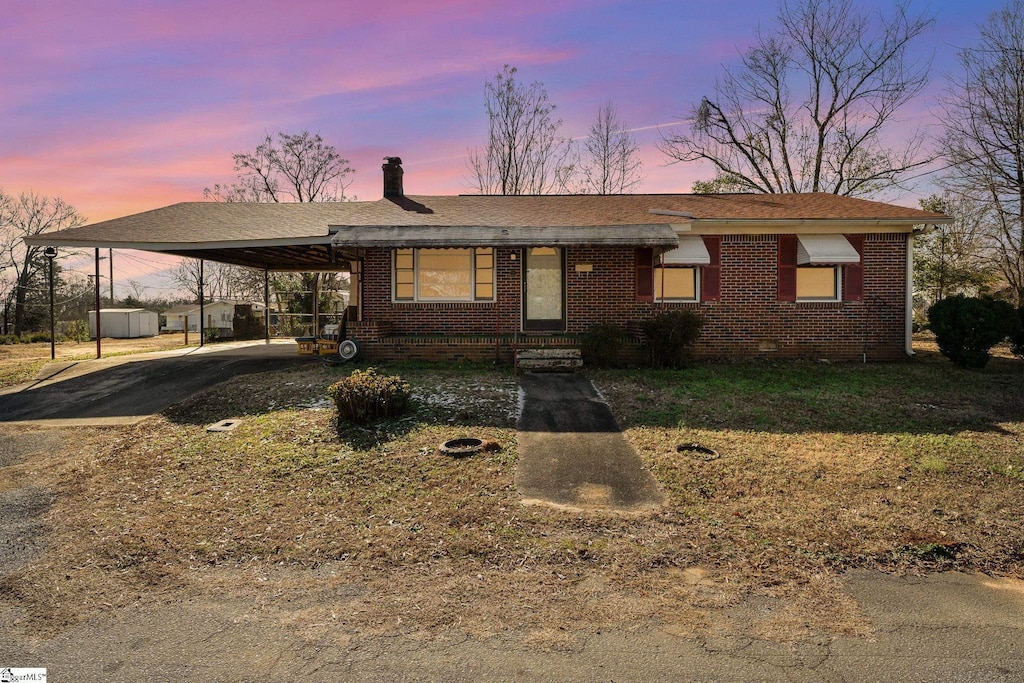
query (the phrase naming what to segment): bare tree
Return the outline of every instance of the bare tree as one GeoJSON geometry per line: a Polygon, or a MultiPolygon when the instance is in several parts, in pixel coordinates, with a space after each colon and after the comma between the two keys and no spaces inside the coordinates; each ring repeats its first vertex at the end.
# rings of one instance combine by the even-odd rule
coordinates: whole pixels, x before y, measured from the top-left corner
{"type": "MultiPolygon", "coordinates": [[[[355,172],[334,146],[327,143],[319,135],[304,131],[297,134],[280,133],[268,134],[255,151],[233,154],[236,175],[235,183],[204,188],[204,197],[211,200],[231,202],[316,202],[345,201],[350,175],[355,172]]],[[[246,267],[206,262],[204,268],[204,289],[208,295],[237,300],[263,300],[263,272],[246,267]]],[[[339,280],[337,273],[290,273],[274,275],[270,284],[278,300],[279,309],[283,310],[284,295],[311,292],[320,288],[326,289],[339,280]]],[[[179,266],[174,278],[182,287],[198,298],[198,263],[185,261],[179,266]]],[[[308,296],[308,308],[312,309],[312,297],[308,296]]]]}
{"type": "Polygon", "coordinates": [[[977,227],[987,222],[990,209],[986,204],[948,192],[943,195],[933,195],[920,201],[922,210],[945,213],[955,219],[953,224],[939,226],[914,240],[914,281],[915,295],[925,306],[955,294],[974,296],[990,291],[999,279],[990,257],[991,253],[988,242],[977,227]]]}
{"type": "Polygon", "coordinates": [[[624,123],[619,119],[614,104],[609,101],[600,106],[583,145],[585,157],[581,166],[583,177],[583,191],[592,194],[624,194],[639,185],[642,180],[642,162],[638,155],[639,147],[624,123]]]}
{"type": "Polygon", "coordinates": [[[911,14],[906,0],[897,0],[892,16],[872,17],[852,0],[781,0],[778,14],[769,30],[758,30],[755,45],[716,83],[714,96],[705,96],[689,115],[689,132],[663,138],[660,149],[676,162],[708,161],[715,169],[717,186],[725,190],[769,193],[818,191],[846,195],[873,195],[900,183],[910,170],[930,162],[920,152],[922,133],[911,134],[898,146],[884,136],[896,113],[925,87],[929,63],[911,60],[906,48],[932,24],[931,18],[911,14]]]}
{"type": "Polygon", "coordinates": [[[266,135],[265,140],[252,151],[233,154],[234,166],[237,175],[236,182],[230,185],[217,184],[204,190],[204,197],[221,201],[264,202],[289,202],[342,201],[346,199],[345,191],[351,182],[348,178],[354,171],[333,145],[326,144],[320,135],[303,131],[297,134],[279,133],[266,135]]]}
{"type": "Polygon", "coordinates": [[[32,192],[24,192],[15,197],[9,196],[0,191],[0,270],[11,270],[13,275],[14,335],[20,335],[25,331],[26,313],[26,303],[30,290],[36,285],[47,265],[43,247],[26,245],[23,238],[58,230],[80,226],[86,221],[76,210],[61,199],[38,195],[32,192]]]}
{"type": "Polygon", "coordinates": [[[558,136],[562,121],[553,117],[556,108],[550,101],[542,83],[521,84],[516,80],[517,68],[505,65],[502,72],[496,75],[493,82],[485,83],[485,106],[488,117],[488,141],[483,149],[477,148],[469,150],[468,163],[478,192],[482,194],[516,195],[527,194],[550,194],[564,191],[575,169],[569,161],[571,149],[568,141],[558,136]]]}
{"type": "Polygon", "coordinates": [[[951,80],[944,104],[945,135],[942,144],[953,170],[951,184],[957,192],[989,207],[987,219],[978,226],[991,245],[995,265],[1009,286],[1012,297],[1018,305],[1024,304],[1024,2],[1011,0],[1005,8],[992,14],[986,23],[980,26],[980,39],[977,45],[958,52],[963,73],[951,80]]]}

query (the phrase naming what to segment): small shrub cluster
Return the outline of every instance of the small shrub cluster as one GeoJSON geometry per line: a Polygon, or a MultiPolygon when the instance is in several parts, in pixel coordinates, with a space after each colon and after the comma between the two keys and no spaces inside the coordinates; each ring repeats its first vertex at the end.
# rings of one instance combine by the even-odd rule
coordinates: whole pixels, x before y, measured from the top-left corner
{"type": "Polygon", "coordinates": [[[581,337],[581,353],[584,364],[589,367],[618,367],[620,351],[626,339],[625,331],[620,327],[612,323],[601,323],[591,326],[581,337]]]}
{"type": "Polygon", "coordinates": [[[646,337],[650,363],[654,368],[678,368],[684,366],[689,359],[691,347],[699,337],[705,321],[703,316],[694,311],[665,311],[640,324],[646,337]]]}
{"type": "Polygon", "coordinates": [[[70,340],[78,342],[84,342],[90,339],[89,327],[84,320],[74,320],[67,322],[64,326],[64,335],[70,340]]]}
{"type": "Polygon", "coordinates": [[[939,301],[932,305],[928,311],[929,326],[934,333],[940,351],[957,366],[968,368],[982,368],[989,362],[991,348],[1009,336],[1019,335],[1020,314],[1009,303],[988,298],[976,298],[956,295],[939,301]]]}
{"type": "Polygon", "coordinates": [[[1017,316],[1016,330],[1010,335],[1011,351],[1019,357],[1024,358],[1024,304],[1016,310],[1017,316]]]}
{"type": "MultiPolygon", "coordinates": [[[[0,335],[0,345],[13,345],[20,344],[49,342],[50,338],[49,334],[44,332],[38,332],[20,336],[11,334],[5,335],[0,335]]],[[[63,336],[58,334],[55,338],[58,342],[66,340],[63,336]]]]}
{"type": "Polygon", "coordinates": [[[349,376],[331,385],[329,389],[329,395],[337,407],[339,425],[345,423],[363,424],[376,420],[401,414],[408,407],[411,390],[409,384],[400,377],[392,375],[379,375],[373,367],[362,370],[356,370],[349,376]]]}

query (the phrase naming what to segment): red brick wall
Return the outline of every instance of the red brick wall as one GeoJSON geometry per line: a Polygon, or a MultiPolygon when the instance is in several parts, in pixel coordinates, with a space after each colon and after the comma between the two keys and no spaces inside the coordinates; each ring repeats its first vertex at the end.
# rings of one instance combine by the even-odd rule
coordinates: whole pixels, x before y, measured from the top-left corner
{"type": "MultiPolygon", "coordinates": [[[[864,300],[829,303],[777,302],[777,236],[726,235],[721,248],[721,299],[713,302],[676,304],[640,303],[636,302],[635,251],[632,247],[571,247],[566,249],[567,333],[575,336],[597,322],[611,322],[623,326],[648,318],[660,309],[698,309],[708,320],[694,353],[701,357],[794,357],[844,359],[894,360],[904,357],[904,322],[906,234],[867,235],[864,244],[864,300]],[[588,264],[592,270],[577,272],[576,265],[588,264]]],[[[520,345],[535,343],[565,344],[573,340],[531,335],[529,343],[521,332],[521,255],[518,249],[496,249],[497,302],[435,303],[391,303],[391,255],[389,249],[370,250],[364,265],[363,327],[356,326],[352,335],[363,341],[369,357],[387,358],[508,359],[511,355],[512,335],[518,333],[520,345]],[[378,334],[372,324],[381,323],[385,332],[378,334]]]]}

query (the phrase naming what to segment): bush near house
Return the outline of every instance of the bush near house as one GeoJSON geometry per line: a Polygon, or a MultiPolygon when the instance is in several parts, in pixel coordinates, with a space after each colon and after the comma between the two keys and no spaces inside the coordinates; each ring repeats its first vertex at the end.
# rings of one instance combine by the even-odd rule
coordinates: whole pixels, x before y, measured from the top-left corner
{"type": "Polygon", "coordinates": [[[988,298],[976,298],[956,295],[939,301],[932,305],[928,311],[929,324],[941,352],[956,365],[967,368],[983,368],[990,360],[990,348],[1018,331],[1019,321],[1017,313],[1009,303],[988,298]]]}
{"type": "Polygon", "coordinates": [[[689,359],[692,346],[699,337],[705,321],[703,316],[692,310],[662,312],[651,319],[642,323],[641,328],[646,336],[650,363],[654,368],[679,368],[684,366],[689,359]]]}
{"type": "Polygon", "coordinates": [[[375,420],[399,415],[408,407],[411,390],[409,384],[398,375],[379,375],[373,367],[363,370],[356,370],[349,376],[331,385],[328,390],[328,394],[334,402],[338,412],[338,423],[364,424],[375,420]]]}
{"type": "Polygon", "coordinates": [[[1010,335],[1011,351],[1016,355],[1024,359],[1024,304],[1016,310],[1016,330],[1010,335]]]}
{"type": "Polygon", "coordinates": [[[584,364],[588,367],[608,368],[617,367],[619,363],[619,353],[626,339],[626,332],[620,327],[612,323],[600,323],[592,326],[581,336],[581,353],[584,364]]]}

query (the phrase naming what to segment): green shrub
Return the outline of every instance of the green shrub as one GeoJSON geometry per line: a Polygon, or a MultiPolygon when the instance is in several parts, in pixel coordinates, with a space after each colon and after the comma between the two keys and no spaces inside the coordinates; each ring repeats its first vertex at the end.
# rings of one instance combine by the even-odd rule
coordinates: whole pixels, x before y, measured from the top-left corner
{"type": "Polygon", "coordinates": [[[1024,359],[1024,304],[1016,310],[1016,323],[1015,330],[1010,335],[1011,349],[1014,354],[1024,359]]]}
{"type": "Polygon", "coordinates": [[[73,320],[65,323],[65,335],[70,339],[77,342],[84,342],[90,340],[88,324],[83,320],[73,320]]]}
{"type": "Polygon", "coordinates": [[[7,335],[0,335],[0,345],[14,345],[20,343],[20,339],[15,335],[9,334],[7,335]]]}
{"type": "Polygon", "coordinates": [[[50,336],[48,332],[36,332],[29,335],[26,341],[24,338],[22,342],[27,341],[27,343],[35,343],[50,342],[50,336]]]}
{"type": "Polygon", "coordinates": [[[372,367],[365,370],[356,370],[349,376],[331,385],[328,392],[337,407],[339,424],[345,422],[364,424],[379,419],[401,414],[408,406],[411,391],[409,385],[398,376],[380,375],[372,367]]]}
{"type": "Polygon", "coordinates": [[[983,368],[990,359],[990,349],[1013,332],[1016,315],[1012,306],[1006,302],[985,298],[973,298],[957,295],[936,302],[928,310],[929,326],[935,334],[940,351],[956,365],[968,368],[983,368]]]}
{"type": "Polygon", "coordinates": [[[703,316],[695,311],[684,310],[663,312],[640,325],[647,339],[650,363],[654,368],[678,368],[684,366],[689,359],[690,349],[699,337],[705,321],[703,316]]]}
{"type": "Polygon", "coordinates": [[[581,337],[581,351],[584,364],[591,367],[614,367],[618,365],[620,351],[626,339],[626,334],[622,328],[612,323],[601,323],[591,326],[581,337]]]}

